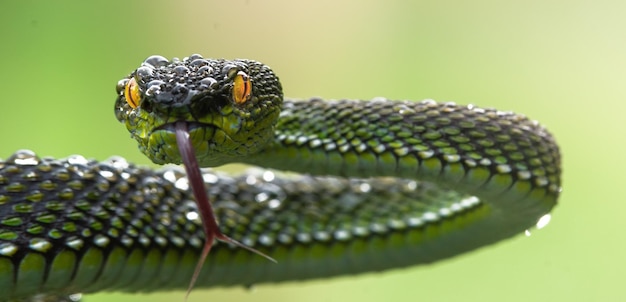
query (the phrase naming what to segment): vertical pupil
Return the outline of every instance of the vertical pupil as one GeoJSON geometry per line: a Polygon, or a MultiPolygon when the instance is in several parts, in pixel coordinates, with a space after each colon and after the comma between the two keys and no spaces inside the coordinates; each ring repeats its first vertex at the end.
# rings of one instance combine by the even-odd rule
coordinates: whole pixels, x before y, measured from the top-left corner
{"type": "Polygon", "coordinates": [[[139,93],[136,81],[134,78],[131,78],[126,85],[124,92],[124,95],[127,102],[132,108],[136,108],[138,107],[138,103],[140,99],[139,93]]]}
{"type": "Polygon", "coordinates": [[[240,103],[246,102],[248,98],[251,90],[250,83],[246,75],[241,72],[236,76],[234,86],[234,91],[233,91],[235,102],[240,103]]]}

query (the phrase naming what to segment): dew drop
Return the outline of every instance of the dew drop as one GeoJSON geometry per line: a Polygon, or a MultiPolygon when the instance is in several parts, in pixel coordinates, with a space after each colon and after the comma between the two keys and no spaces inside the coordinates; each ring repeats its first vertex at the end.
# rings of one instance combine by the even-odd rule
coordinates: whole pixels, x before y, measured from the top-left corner
{"type": "Polygon", "coordinates": [[[115,180],[115,174],[113,172],[105,170],[100,170],[99,173],[101,176],[108,180],[112,180],[111,181],[115,180]]]}
{"type": "Polygon", "coordinates": [[[214,87],[217,83],[217,82],[214,78],[210,77],[207,77],[200,80],[200,85],[205,87],[202,88],[214,88],[214,87]]]}
{"type": "Polygon", "coordinates": [[[195,72],[199,75],[208,74],[206,75],[211,74],[213,73],[213,69],[210,66],[206,65],[201,67],[195,72]]]}
{"type": "Polygon", "coordinates": [[[52,248],[52,243],[44,239],[40,238],[32,238],[29,243],[29,247],[33,250],[44,253],[45,252],[52,248]]]}
{"type": "Polygon", "coordinates": [[[68,156],[67,161],[68,163],[74,165],[86,165],[88,162],[86,158],[80,155],[73,155],[69,157],[68,156]]]}
{"type": "Polygon", "coordinates": [[[17,252],[18,251],[18,247],[15,245],[11,243],[4,243],[0,245],[0,255],[7,256],[11,256],[17,252]]]}
{"type": "Polygon", "coordinates": [[[438,220],[438,215],[436,213],[432,212],[425,212],[422,216],[423,220],[427,221],[434,222],[438,220]]]}
{"type": "Polygon", "coordinates": [[[369,183],[363,183],[359,185],[359,191],[363,193],[367,193],[371,191],[371,187],[369,183]]]}
{"type": "Polygon", "coordinates": [[[199,216],[197,212],[193,211],[190,211],[186,213],[186,218],[189,220],[193,221],[198,220],[199,216]]]}
{"type": "Polygon", "coordinates": [[[541,229],[547,226],[549,223],[551,219],[551,214],[547,214],[539,218],[539,219],[536,225],[537,229],[541,229]]]}
{"type": "Polygon", "coordinates": [[[166,58],[162,56],[158,55],[153,55],[144,60],[144,65],[147,64],[148,64],[154,67],[159,67],[166,66],[168,63],[169,65],[169,60],[166,58]]]}
{"type": "Polygon", "coordinates": [[[82,239],[73,237],[73,238],[69,240],[66,242],[66,246],[75,250],[80,250],[84,244],[84,243],[82,239]]]}
{"type": "Polygon", "coordinates": [[[347,240],[351,238],[351,234],[347,231],[342,229],[340,230],[336,230],[333,235],[334,239],[339,241],[343,241],[347,240]]]}
{"type": "Polygon", "coordinates": [[[172,170],[167,170],[163,172],[163,178],[169,181],[170,182],[175,183],[177,179],[177,177],[176,173],[172,170]]]}
{"type": "Polygon", "coordinates": [[[129,165],[127,161],[122,157],[118,156],[113,156],[106,160],[105,163],[110,165],[117,169],[124,169],[129,167],[129,165]]]}
{"type": "Polygon", "coordinates": [[[269,182],[273,181],[275,178],[275,174],[271,171],[264,171],[262,177],[264,181],[269,182]]]}
{"type": "Polygon", "coordinates": [[[204,183],[212,184],[216,184],[219,180],[218,176],[214,174],[209,173],[205,173],[202,175],[204,183]]]}
{"type": "Polygon", "coordinates": [[[7,159],[7,162],[19,165],[36,165],[40,163],[40,160],[33,151],[29,150],[20,150],[16,152],[13,155],[7,159]]]}
{"type": "Polygon", "coordinates": [[[179,65],[181,66],[177,66],[172,70],[179,76],[183,76],[189,73],[191,71],[185,66],[179,65]]]}
{"type": "Polygon", "coordinates": [[[255,195],[255,201],[261,203],[267,201],[269,198],[269,194],[266,192],[262,192],[255,195]]]}
{"type": "Polygon", "coordinates": [[[194,61],[199,59],[203,59],[203,56],[199,54],[196,53],[191,55],[185,60],[194,61]]]}
{"type": "Polygon", "coordinates": [[[272,199],[268,201],[268,207],[271,209],[275,209],[279,208],[282,202],[280,200],[276,199],[272,199]]]}
{"type": "Polygon", "coordinates": [[[145,82],[146,79],[152,77],[154,72],[154,68],[151,66],[142,66],[137,69],[135,73],[135,79],[139,82],[145,82]]]}
{"type": "Polygon", "coordinates": [[[181,178],[175,181],[175,187],[179,189],[184,191],[189,189],[189,182],[187,178],[181,178]]]}
{"type": "Polygon", "coordinates": [[[192,60],[191,61],[189,65],[191,66],[200,67],[209,65],[209,61],[204,59],[198,58],[200,59],[196,59],[192,60]]]}

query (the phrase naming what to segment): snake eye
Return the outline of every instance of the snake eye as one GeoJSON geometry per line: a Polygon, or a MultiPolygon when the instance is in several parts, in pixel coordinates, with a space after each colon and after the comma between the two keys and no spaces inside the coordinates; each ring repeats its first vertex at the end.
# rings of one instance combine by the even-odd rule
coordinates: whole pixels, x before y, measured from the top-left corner
{"type": "Polygon", "coordinates": [[[124,88],[124,94],[126,101],[129,105],[131,107],[134,109],[138,107],[141,100],[141,95],[139,89],[139,87],[134,77],[131,77],[127,82],[124,88]]]}
{"type": "Polygon", "coordinates": [[[246,102],[250,99],[252,91],[251,81],[246,73],[239,71],[236,75],[233,82],[234,82],[233,87],[232,93],[234,101],[238,104],[242,104],[246,102]]]}

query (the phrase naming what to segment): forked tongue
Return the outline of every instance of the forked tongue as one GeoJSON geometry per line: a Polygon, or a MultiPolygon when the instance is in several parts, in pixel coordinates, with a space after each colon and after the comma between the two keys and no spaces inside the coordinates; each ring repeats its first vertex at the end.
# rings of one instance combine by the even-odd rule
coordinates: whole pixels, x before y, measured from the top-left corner
{"type": "Polygon", "coordinates": [[[183,161],[187,175],[188,180],[195,198],[205,235],[205,240],[201,255],[196,266],[185,297],[186,300],[197,279],[208,254],[215,240],[218,240],[235,245],[248,250],[261,256],[273,262],[277,262],[273,258],[253,248],[247,246],[223,234],[220,230],[205,188],[203,178],[194,151],[190,138],[186,122],[180,121],[175,123],[177,145],[183,161]]]}

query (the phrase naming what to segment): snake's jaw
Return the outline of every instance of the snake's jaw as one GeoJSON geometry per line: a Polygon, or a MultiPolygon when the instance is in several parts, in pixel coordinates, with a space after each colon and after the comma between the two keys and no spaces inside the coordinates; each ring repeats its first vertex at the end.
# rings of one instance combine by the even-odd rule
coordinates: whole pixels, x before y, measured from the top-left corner
{"type": "Polygon", "coordinates": [[[176,137],[173,124],[182,121],[188,122],[190,138],[201,166],[216,166],[239,160],[253,154],[257,153],[273,140],[274,130],[282,104],[282,89],[280,83],[269,67],[259,62],[247,60],[206,60],[197,54],[181,60],[175,58],[170,61],[160,56],[152,56],[145,60],[142,65],[127,77],[118,82],[117,88],[118,96],[115,109],[118,120],[125,124],[131,135],[138,143],[140,150],[156,164],[174,163],[178,164],[182,162],[176,142],[176,137]]]}

